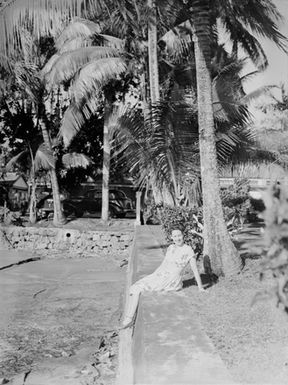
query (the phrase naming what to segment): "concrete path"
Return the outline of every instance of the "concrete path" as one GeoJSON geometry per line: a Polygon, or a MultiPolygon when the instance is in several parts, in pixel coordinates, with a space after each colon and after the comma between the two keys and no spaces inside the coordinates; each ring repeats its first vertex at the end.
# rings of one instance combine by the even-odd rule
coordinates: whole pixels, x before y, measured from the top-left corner
{"type": "Polygon", "coordinates": [[[0,251],[0,266],[5,269],[0,270],[0,377],[8,378],[11,385],[43,385],[76,385],[92,383],[93,378],[99,377],[99,370],[92,366],[92,355],[97,351],[100,338],[110,329],[117,327],[119,323],[119,316],[121,312],[125,279],[125,270],[121,269],[107,256],[92,258],[71,259],[60,255],[55,259],[44,259],[27,262],[34,256],[29,253],[12,250],[0,251]]]}
{"type": "MultiPolygon", "coordinates": [[[[199,296],[197,287],[179,292],[161,293],[144,293],[140,299],[139,308],[134,331],[132,345],[132,356],[133,384],[150,385],[177,385],[188,384],[192,385],[205,384],[232,384],[233,380],[213,346],[211,341],[201,327],[191,300],[191,292],[199,296]]],[[[167,245],[159,226],[142,226],[137,229],[135,252],[134,257],[136,261],[134,267],[133,282],[143,276],[152,272],[162,262],[164,255],[164,250],[167,245]]],[[[122,384],[128,385],[126,381],[122,377],[122,384]]],[[[209,293],[204,293],[200,295],[209,295],[209,293]]]]}

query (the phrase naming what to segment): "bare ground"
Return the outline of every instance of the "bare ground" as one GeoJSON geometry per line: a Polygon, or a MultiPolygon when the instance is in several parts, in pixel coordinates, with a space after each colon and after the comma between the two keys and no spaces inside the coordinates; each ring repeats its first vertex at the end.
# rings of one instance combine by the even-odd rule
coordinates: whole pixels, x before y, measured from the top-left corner
{"type": "Polygon", "coordinates": [[[198,294],[193,298],[203,327],[210,338],[237,383],[250,384],[288,384],[288,315],[282,308],[278,307],[275,298],[264,298],[255,302],[255,293],[262,293],[273,286],[274,282],[270,274],[261,282],[259,278],[260,266],[260,260],[251,260],[246,260],[246,265],[242,273],[232,280],[220,280],[217,284],[210,288],[206,296],[198,294]]]}
{"type": "MultiPolygon", "coordinates": [[[[221,357],[237,383],[246,384],[288,384],[288,316],[281,308],[277,307],[276,300],[272,298],[254,302],[256,293],[262,292],[273,285],[273,279],[269,275],[261,282],[259,278],[260,266],[260,259],[247,259],[245,267],[241,274],[231,280],[220,279],[218,283],[210,288],[208,294],[193,293],[193,302],[204,329],[213,342],[221,357]]],[[[35,319],[27,324],[21,321],[21,311],[18,320],[10,330],[6,340],[8,345],[13,348],[9,357],[2,363],[0,377],[12,370],[17,371],[29,368],[30,362],[36,359],[38,360],[48,354],[60,360],[67,354],[74,354],[84,343],[92,342],[94,348],[91,362],[97,363],[94,367],[102,368],[105,377],[100,376],[95,380],[95,384],[112,385],[115,379],[117,363],[118,335],[108,332],[109,327],[115,325],[115,319],[119,320],[120,314],[110,307],[109,292],[106,296],[98,298],[100,309],[107,311],[107,317],[99,316],[97,326],[92,323],[88,324],[79,322],[76,328],[57,328],[56,323],[54,328],[46,330],[35,326],[35,319]],[[104,338],[105,343],[100,345],[104,338]],[[91,332],[93,337],[91,341],[91,332]]],[[[62,315],[68,320],[77,317],[81,312],[79,308],[66,309],[62,315]]],[[[73,227],[68,223],[64,227],[80,228],[87,224],[87,219],[83,218],[73,222],[73,227]]],[[[89,230],[102,228],[99,219],[89,219],[89,230]]],[[[124,220],[120,227],[133,228],[133,220],[124,220]]],[[[114,220],[108,227],[115,229],[120,225],[114,220]]],[[[39,225],[49,226],[47,222],[39,225]]]]}

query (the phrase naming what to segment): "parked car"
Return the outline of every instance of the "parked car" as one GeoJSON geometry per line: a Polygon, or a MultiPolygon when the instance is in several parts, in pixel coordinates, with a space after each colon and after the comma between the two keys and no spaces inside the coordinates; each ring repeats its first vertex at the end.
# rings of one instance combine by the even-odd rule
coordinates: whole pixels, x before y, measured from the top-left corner
{"type": "MultiPolygon", "coordinates": [[[[63,212],[67,216],[74,215],[77,217],[83,216],[85,212],[92,214],[100,213],[102,208],[102,192],[98,189],[90,189],[81,197],[72,197],[61,200],[63,212]]],[[[113,217],[123,218],[129,214],[135,214],[133,202],[122,190],[117,190],[113,189],[109,191],[109,208],[110,216],[113,217]]],[[[37,210],[39,218],[45,218],[52,214],[54,210],[52,194],[41,199],[37,204],[37,210]]]]}
{"type": "MultiPolygon", "coordinates": [[[[54,205],[52,193],[43,193],[41,197],[38,201],[36,205],[37,214],[38,218],[44,219],[54,212],[54,205]]],[[[70,203],[64,203],[66,199],[64,195],[60,193],[60,199],[62,206],[62,210],[64,211],[65,215],[69,215],[74,209],[73,207],[68,204],[70,203]]]]}
{"type": "MultiPolygon", "coordinates": [[[[92,189],[87,191],[83,197],[77,197],[66,200],[62,203],[70,204],[69,205],[74,207],[77,216],[82,216],[86,212],[92,214],[101,212],[102,206],[102,191],[99,189],[92,189]]],[[[129,214],[135,214],[135,210],[134,208],[133,201],[129,198],[126,195],[122,190],[111,189],[109,192],[109,206],[110,216],[113,217],[123,218],[129,214]]]]}

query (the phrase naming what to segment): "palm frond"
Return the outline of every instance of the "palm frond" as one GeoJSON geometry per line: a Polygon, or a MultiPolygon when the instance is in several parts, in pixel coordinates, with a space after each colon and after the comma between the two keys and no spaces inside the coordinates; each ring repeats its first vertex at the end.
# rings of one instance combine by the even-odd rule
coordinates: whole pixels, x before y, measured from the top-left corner
{"type": "Polygon", "coordinates": [[[187,21],[173,28],[168,31],[161,37],[160,42],[165,42],[165,47],[169,56],[173,59],[177,61],[184,56],[187,56],[192,50],[193,45],[192,36],[192,30],[190,22],[187,21]]]}
{"type": "Polygon", "coordinates": [[[35,169],[36,171],[43,170],[49,171],[50,170],[54,168],[55,168],[55,160],[52,151],[48,150],[45,144],[41,144],[43,145],[40,145],[36,152],[35,157],[35,169]]]}
{"type": "Polygon", "coordinates": [[[59,132],[59,138],[63,138],[64,146],[67,147],[73,138],[78,132],[84,124],[86,120],[85,115],[84,115],[82,110],[80,109],[75,105],[71,104],[65,112],[62,120],[61,125],[59,132]]]}
{"type": "Polygon", "coordinates": [[[214,119],[221,122],[226,122],[230,121],[232,124],[237,122],[245,125],[249,122],[251,117],[249,111],[243,98],[245,95],[242,85],[242,81],[240,75],[241,72],[245,63],[245,60],[235,60],[231,61],[229,58],[228,64],[221,68],[213,80],[212,86],[214,119]]]}
{"type": "Polygon", "coordinates": [[[265,0],[261,1],[255,0],[249,0],[249,10],[245,9],[245,4],[236,0],[232,0],[232,6],[231,13],[244,25],[248,26],[259,36],[267,38],[271,40],[281,49],[285,51],[287,50],[287,39],[279,30],[278,26],[279,22],[283,21],[283,16],[279,12],[275,3],[271,0],[265,0]]]}
{"type": "Polygon", "coordinates": [[[249,105],[247,104],[249,104],[261,96],[262,96],[265,94],[270,94],[271,90],[274,88],[279,88],[279,86],[275,85],[268,85],[260,87],[246,95],[242,98],[242,103],[249,105]]]}
{"type": "Polygon", "coordinates": [[[125,43],[125,41],[124,40],[114,36],[101,33],[97,34],[94,34],[93,37],[93,43],[97,45],[104,45],[113,48],[120,50],[118,51],[123,51],[125,43]]]}
{"type": "Polygon", "coordinates": [[[97,95],[97,94],[88,100],[86,104],[79,106],[72,102],[65,112],[63,117],[59,131],[58,137],[63,139],[64,145],[67,148],[74,137],[88,120],[94,114],[99,110],[103,101],[102,99],[102,95],[97,95]]]}
{"type": "Polygon", "coordinates": [[[62,162],[65,168],[69,169],[74,168],[86,168],[93,163],[91,159],[87,156],[85,155],[80,153],[72,152],[73,153],[68,153],[63,155],[62,158],[62,162]]]}
{"type": "Polygon", "coordinates": [[[0,67],[1,67],[6,71],[9,73],[11,73],[12,72],[11,59],[6,55],[0,52],[0,67]]]}
{"type": "Polygon", "coordinates": [[[249,81],[261,73],[259,70],[255,70],[245,74],[240,77],[242,83],[246,83],[244,82],[249,81]]]}
{"type": "Polygon", "coordinates": [[[75,50],[80,48],[94,46],[103,46],[113,48],[118,50],[122,52],[125,44],[123,40],[116,37],[104,34],[97,34],[92,35],[88,37],[77,36],[65,41],[62,45],[58,47],[58,53],[62,54],[62,53],[75,50]]]}
{"type": "Polygon", "coordinates": [[[63,25],[67,24],[73,17],[85,17],[92,14],[100,14],[106,6],[106,1],[98,0],[97,1],[89,0],[7,0],[0,10],[0,51],[6,53],[15,50],[18,46],[18,41],[20,33],[20,28],[27,26],[30,28],[32,35],[38,38],[44,35],[52,35],[56,36],[63,29],[63,25]]]}
{"type": "Polygon", "coordinates": [[[216,133],[216,143],[217,155],[219,162],[220,166],[229,162],[233,163],[235,159],[239,158],[239,153],[244,159],[248,152],[252,149],[255,144],[255,136],[253,132],[248,128],[246,128],[236,124],[231,126],[227,129],[217,130],[216,133]]]}
{"type": "Polygon", "coordinates": [[[81,18],[77,18],[71,21],[61,33],[57,39],[55,43],[57,50],[61,50],[63,46],[69,42],[74,39],[80,38],[85,40],[85,39],[89,38],[96,33],[101,33],[101,25],[90,20],[81,18]]]}
{"type": "Polygon", "coordinates": [[[19,163],[20,159],[25,155],[27,155],[27,150],[23,150],[25,151],[22,151],[18,154],[10,159],[6,165],[5,166],[5,171],[7,172],[11,171],[11,170],[15,165],[19,163]]]}
{"type": "Polygon", "coordinates": [[[155,105],[145,119],[136,107],[127,110],[120,118],[118,122],[118,131],[114,145],[116,150],[115,155],[120,162],[128,170],[130,174],[137,175],[137,184],[141,187],[153,185],[162,191],[166,191],[175,202],[179,192],[179,188],[183,185],[185,173],[189,172],[195,175],[197,174],[197,146],[198,134],[196,129],[194,133],[191,129],[191,107],[187,105],[182,101],[177,103],[169,103],[161,101],[155,105]]]}
{"type": "Polygon", "coordinates": [[[91,47],[93,45],[93,41],[91,37],[86,38],[80,37],[76,37],[74,38],[70,38],[72,39],[66,41],[63,45],[58,48],[58,54],[60,55],[66,52],[77,50],[81,48],[87,47],[91,47]]]}
{"type": "Polygon", "coordinates": [[[71,94],[76,104],[82,104],[86,102],[92,95],[99,92],[99,89],[109,81],[116,78],[120,75],[126,71],[127,67],[126,63],[122,58],[118,57],[111,57],[97,60],[82,67],[77,78],[75,80],[71,89],[71,94]]]}
{"type": "Polygon", "coordinates": [[[61,54],[59,53],[55,53],[55,54],[50,57],[52,58],[50,58],[42,69],[40,73],[41,78],[43,78],[45,79],[51,71],[57,61],[61,56],[61,54]]]}
{"type": "Polygon", "coordinates": [[[59,56],[58,58],[53,56],[50,60],[46,65],[43,70],[44,77],[48,88],[52,85],[59,84],[63,82],[69,81],[75,75],[77,71],[88,63],[92,61],[99,60],[103,58],[112,58],[119,55],[119,51],[115,49],[108,47],[85,47],[72,51],[66,52],[59,56]],[[49,73],[46,69],[50,69],[49,73]]]}

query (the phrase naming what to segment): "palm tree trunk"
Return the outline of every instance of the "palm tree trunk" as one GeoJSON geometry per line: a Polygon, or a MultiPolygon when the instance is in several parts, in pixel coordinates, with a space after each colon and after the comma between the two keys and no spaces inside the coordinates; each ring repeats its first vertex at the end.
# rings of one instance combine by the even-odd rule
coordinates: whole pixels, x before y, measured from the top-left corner
{"type": "MultiPolygon", "coordinates": [[[[157,44],[157,27],[156,23],[157,19],[155,0],[148,0],[147,4],[150,9],[150,13],[148,25],[148,50],[149,72],[149,78],[150,98],[150,102],[153,106],[160,98],[159,75],[158,67],[157,44]]],[[[156,183],[152,183],[152,189],[154,197],[155,203],[159,204],[163,201],[163,197],[162,193],[157,186],[156,183]]]]}
{"type": "Polygon", "coordinates": [[[203,198],[204,240],[204,256],[208,255],[213,273],[219,276],[230,276],[240,271],[241,267],[241,259],[230,238],[224,219],[223,210],[220,195],[220,189],[217,166],[215,135],[212,102],[212,87],[210,69],[211,58],[210,47],[210,43],[209,0],[195,0],[193,4],[194,44],[197,84],[198,112],[199,136],[200,158],[203,198]]]}
{"type": "Polygon", "coordinates": [[[31,160],[31,178],[30,176],[31,183],[31,191],[29,191],[30,200],[29,207],[29,220],[31,224],[35,224],[37,220],[36,205],[36,188],[37,186],[35,174],[35,166],[33,152],[31,147],[28,143],[31,160]]]}
{"type": "Polygon", "coordinates": [[[105,103],[104,119],[103,138],[103,164],[102,187],[102,205],[101,218],[103,222],[107,222],[109,217],[109,188],[110,166],[111,147],[110,143],[109,122],[109,116],[111,112],[111,107],[107,100],[105,103]]]}
{"type": "MultiPolygon", "coordinates": [[[[52,190],[54,207],[54,213],[53,222],[54,226],[63,225],[66,221],[65,217],[62,210],[60,196],[59,186],[55,167],[54,167],[49,171],[50,177],[52,190]]],[[[40,125],[43,138],[45,144],[48,149],[48,150],[52,152],[52,149],[51,142],[45,122],[41,118],[40,121],[40,125]]]]}
{"type": "Polygon", "coordinates": [[[29,220],[31,224],[35,224],[37,220],[36,209],[36,186],[37,186],[35,178],[32,178],[31,181],[32,184],[31,189],[30,199],[29,212],[29,220]]]}
{"type": "Polygon", "coordinates": [[[158,101],[160,97],[159,80],[158,64],[157,49],[157,24],[156,26],[157,17],[155,4],[153,0],[148,0],[148,6],[151,10],[151,14],[150,19],[148,25],[148,47],[149,69],[149,73],[150,95],[151,103],[154,104],[158,101]]]}

